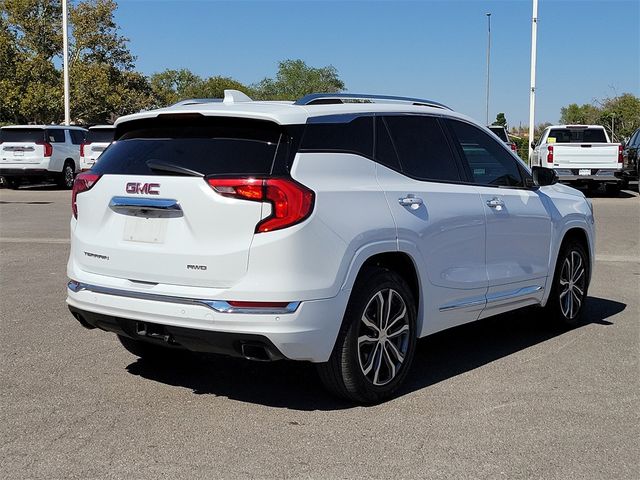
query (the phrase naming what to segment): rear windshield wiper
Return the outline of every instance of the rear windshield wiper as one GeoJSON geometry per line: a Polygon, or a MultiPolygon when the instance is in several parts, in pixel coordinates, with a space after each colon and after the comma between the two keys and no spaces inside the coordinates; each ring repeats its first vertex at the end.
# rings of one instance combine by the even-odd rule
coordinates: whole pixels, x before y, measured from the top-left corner
{"type": "Polygon", "coordinates": [[[151,159],[146,162],[146,164],[150,170],[156,171],[169,172],[189,176],[204,177],[203,173],[182,167],[178,165],[173,164],[154,159],[151,159]]]}

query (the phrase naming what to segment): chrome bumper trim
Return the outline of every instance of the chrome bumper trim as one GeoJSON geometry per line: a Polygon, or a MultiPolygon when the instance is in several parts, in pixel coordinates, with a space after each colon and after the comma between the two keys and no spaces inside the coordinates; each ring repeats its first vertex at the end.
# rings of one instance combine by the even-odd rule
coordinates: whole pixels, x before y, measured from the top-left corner
{"type": "Polygon", "coordinates": [[[99,286],[70,280],[67,286],[69,290],[76,293],[82,291],[87,291],[102,294],[130,298],[182,304],[204,306],[209,308],[219,313],[256,314],[285,314],[292,313],[296,311],[301,302],[289,302],[286,306],[281,308],[263,307],[252,308],[240,307],[235,307],[231,305],[226,301],[218,300],[198,299],[183,297],[177,297],[166,295],[132,291],[99,286]]]}

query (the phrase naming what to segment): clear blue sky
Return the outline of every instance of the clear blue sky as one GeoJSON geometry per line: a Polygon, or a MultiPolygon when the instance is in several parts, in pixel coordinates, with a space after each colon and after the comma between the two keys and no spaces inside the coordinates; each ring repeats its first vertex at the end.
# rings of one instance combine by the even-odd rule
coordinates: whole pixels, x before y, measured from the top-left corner
{"type": "MultiPolygon", "coordinates": [[[[246,84],[275,74],[278,60],[301,58],[311,66],[335,65],[349,92],[407,95],[440,101],[484,123],[485,113],[487,26],[486,12],[492,12],[491,91],[490,116],[493,120],[497,112],[505,112],[510,125],[528,124],[530,47],[532,0],[323,1],[154,1],[119,0],[116,20],[137,58],[137,68],[147,75],[169,68],[187,68],[202,76],[230,76],[246,84]]],[[[536,122],[559,120],[561,107],[570,103],[588,103],[595,99],[628,92],[640,96],[640,0],[539,0],[536,122]]]]}

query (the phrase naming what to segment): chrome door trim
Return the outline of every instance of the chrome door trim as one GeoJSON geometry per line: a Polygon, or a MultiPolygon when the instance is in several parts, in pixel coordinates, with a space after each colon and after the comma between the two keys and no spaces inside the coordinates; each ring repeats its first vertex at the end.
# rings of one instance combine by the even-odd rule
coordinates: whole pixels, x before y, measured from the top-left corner
{"type": "Polygon", "coordinates": [[[542,286],[531,286],[503,292],[495,293],[487,295],[487,305],[496,302],[506,300],[516,299],[520,297],[527,296],[542,290],[542,286]]]}
{"type": "Polygon", "coordinates": [[[132,291],[94,285],[71,280],[67,284],[68,289],[75,293],[85,291],[102,294],[136,299],[156,301],[170,303],[204,306],[220,313],[253,314],[285,314],[292,313],[296,311],[301,302],[289,302],[285,307],[279,308],[266,307],[260,308],[245,308],[232,306],[227,301],[219,300],[202,299],[183,297],[176,297],[168,295],[132,291]]]}
{"type": "Polygon", "coordinates": [[[530,286],[513,290],[486,295],[483,299],[474,298],[472,299],[466,299],[462,301],[448,304],[439,307],[439,311],[443,312],[453,310],[472,307],[482,305],[490,306],[493,303],[506,300],[516,299],[520,297],[528,296],[542,290],[543,286],[530,286]]]}
{"type": "Polygon", "coordinates": [[[113,211],[120,214],[139,217],[152,218],[175,218],[183,216],[183,212],[181,207],[177,200],[173,199],[159,198],[144,198],[117,196],[112,198],[109,204],[109,208],[113,211]]]}
{"type": "Polygon", "coordinates": [[[451,303],[439,307],[439,311],[442,312],[466,308],[478,306],[484,306],[486,303],[486,298],[481,298],[475,297],[470,299],[466,299],[462,301],[451,303]]]}

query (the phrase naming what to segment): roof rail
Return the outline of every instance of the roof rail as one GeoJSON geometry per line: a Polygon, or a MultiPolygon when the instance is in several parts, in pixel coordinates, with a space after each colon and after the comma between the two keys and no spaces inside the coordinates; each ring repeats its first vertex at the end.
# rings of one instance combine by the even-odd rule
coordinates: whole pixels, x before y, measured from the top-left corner
{"type": "Polygon", "coordinates": [[[426,106],[451,110],[451,108],[441,103],[429,100],[416,98],[397,96],[362,94],[339,93],[317,93],[307,95],[297,100],[294,105],[334,104],[343,103],[343,99],[352,100],[361,100],[372,103],[406,103],[416,105],[426,106]]]}

